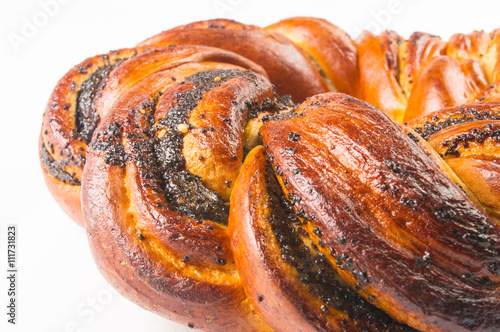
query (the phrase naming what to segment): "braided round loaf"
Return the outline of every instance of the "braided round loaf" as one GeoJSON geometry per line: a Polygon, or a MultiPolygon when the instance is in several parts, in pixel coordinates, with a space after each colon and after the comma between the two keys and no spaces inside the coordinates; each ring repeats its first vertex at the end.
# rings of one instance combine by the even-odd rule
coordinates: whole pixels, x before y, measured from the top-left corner
{"type": "Polygon", "coordinates": [[[47,185],[62,208],[86,229],[94,258],[106,279],[125,296],[149,310],[195,328],[218,331],[382,331],[455,331],[500,329],[500,33],[475,32],[469,35],[456,34],[447,42],[429,34],[415,33],[407,41],[391,31],[378,36],[365,32],[354,42],[346,33],[323,19],[291,17],[263,29],[226,20],[197,22],[160,33],[135,47],[90,58],[73,68],[57,85],[47,104],[40,139],[40,159],[47,185]]]}

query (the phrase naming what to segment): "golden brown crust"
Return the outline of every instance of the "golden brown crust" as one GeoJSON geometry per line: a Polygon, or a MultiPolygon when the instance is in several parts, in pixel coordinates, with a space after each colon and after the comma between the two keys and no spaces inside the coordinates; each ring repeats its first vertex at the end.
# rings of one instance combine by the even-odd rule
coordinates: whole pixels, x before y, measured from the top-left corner
{"type": "Polygon", "coordinates": [[[328,263],[305,233],[297,217],[291,217],[292,211],[287,211],[277,194],[276,190],[280,190],[277,182],[272,177],[264,147],[260,146],[252,150],[245,160],[231,199],[231,210],[229,228],[235,261],[246,292],[260,316],[272,327],[280,331],[381,331],[410,331],[411,329],[394,321],[371,305],[346,284],[328,263]]]}
{"type": "Polygon", "coordinates": [[[500,101],[500,81],[498,81],[493,84],[490,84],[482,93],[477,96],[477,102],[487,102],[500,101]]]}
{"type": "Polygon", "coordinates": [[[359,79],[357,49],[350,37],[341,29],[325,20],[316,18],[306,17],[295,17],[282,20],[265,28],[266,32],[283,35],[292,41],[296,46],[300,47],[313,63],[317,64],[327,83],[330,91],[339,91],[354,96],[359,96],[359,79]]]}
{"type": "Polygon", "coordinates": [[[80,193],[81,189],[79,185],[75,185],[67,184],[51,175],[49,170],[43,161],[42,154],[43,156],[42,138],[40,134],[39,144],[40,146],[39,151],[40,165],[42,169],[42,173],[47,187],[57,203],[64,212],[79,225],[83,227],[83,217],[81,211],[80,193]]]}
{"type": "Polygon", "coordinates": [[[399,82],[408,99],[411,93],[412,93],[414,84],[424,68],[435,58],[445,53],[448,44],[439,37],[420,32],[416,32],[411,35],[409,39],[402,42],[398,49],[398,59],[400,71],[399,76],[399,82]]]}
{"type": "MultiPolygon", "coordinates": [[[[145,50],[124,49],[86,59],[81,63],[75,66],[60,80],[49,98],[44,114],[41,132],[39,153],[45,180],[53,196],[66,213],[79,224],[82,225],[80,198],[80,182],[85,160],[87,142],[91,134],[87,131],[98,121],[97,117],[83,119],[77,115],[78,100],[82,89],[82,85],[101,69],[109,70],[125,59],[136,55],[138,51],[145,50]]],[[[90,85],[97,86],[104,84],[106,75],[101,75],[90,85]]]]}
{"type": "Polygon", "coordinates": [[[313,239],[314,229],[319,228],[324,248],[318,246],[343,278],[367,298],[374,295],[374,304],[396,319],[420,330],[465,330],[473,327],[492,331],[498,328],[500,323],[495,316],[500,303],[499,278],[497,269],[500,246],[500,227],[485,215],[448,177],[414,141],[379,111],[361,101],[339,94],[325,94],[311,98],[296,111],[299,115],[284,121],[270,121],[261,128],[263,143],[269,146],[268,153],[273,155],[273,165],[279,165],[280,177],[288,183],[286,190],[292,194],[296,211],[302,209],[310,217],[306,229],[313,239]],[[289,142],[290,133],[297,133],[298,140],[289,142]],[[338,261],[330,253],[331,249],[343,258],[338,261]],[[352,259],[352,266],[346,269],[346,256],[352,259]],[[293,155],[288,152],[290,147],[294,149],[293,155]]]}
{"type": "MultiPolygon", "coordinates": [[[[87,145],[91,140],[94,129],[110,107],[119,97],[124,98],[125,93],[132,86],[139,83],[146,73],[159,75],[168,70],[172,78],[181,80],[185,77],[198,71],[225,68],[246,68],[265,75],[264,69],[239,55],[218,49],[199,46],[188,46],[186,47],[172,47],[160,50],[154,50],[146,48],[125,49],[87,59],[70,70],[58,83],[48,101],[42,124],[39,153],[45,180],[50,191],[64,211],[79,224],[83,225],[80,200],[80,188],[81,178],[86,158],[87,145]],[[135,72],[141,63],[141,72],[135,72]],[[127,75],[127,80],[122,79],[127,75]]],[[[145,94],[154,93],[152,85],[144,89],[145,94]]],[[[158,80],[157,84],[161,84],[162,80],[158,80]]]]}
{"type": "Polygon", "coordinates": [[[405,122],[439,109],[476,101],[498,101],[499,67],[500,34],[496,30],[490,34],[476,31],[468,35],[458,34],[451,37],[448,43],[438,37],[418,32],[413,34],[407,41],[391,31],[385,31],[378,36],[365,32],[358,37],[356,44],[358,48],[361,95],[363,99],[380,108],[396,122],[405,122]]]}
{"type": "Polygon", "coordinates": [[[456,34],[450,37],[447,49],[447,55],[455,59],[460,60],[472,59],[476,61],[480,64],[489,83],[494,83],[500,81],[500,30],[498,29],[488,33],[481,31],[474,31],[469,34],[456,34]]]}
{"type": "Polygon", "coordinates": [[[498,187],[500,175],[499,171],[500,149],[499,139],[500,135],[500,102],[486,102],[453,107],[434,112],[426,116],[416,118],[408,122],[407,126],[414,129],[426,139],[429,143],[442,157],[460,178],[467,184],[494,219],[498,221],[500,208],[498,187]]]}
{"type": "Polygon", "coordinates": [[[266,159],[263,148],[259,146],[250,152],[243,165],[238,181],[231,199],[231,211],[229,224],[232,246],[239,273],[245,289],[260,316],[274,328],[280,330],[300,330],[306,331],[314,328],[302,316],[301,308],[286,300],[285,290],[291,296],[297,295],[293,292],[290,280],[285,280],[288,270],[278,265],[279,261],[279,245],[273,237],[271,226],[265,219],[270,217],[269,208],[269,193],[267,192],[265,176],[266,168],[266,159]],[[285,316],[286,320],[281,319],[285,316]]]}
{"type": "Polygon", "coordinates": [[[397,122],[402,122],[407,104],[405,93],[399,84],[398,79],[398,54],[397,47],[402,41],[401,37],[392,31],[384,31],[380,36],[376,36],[369,32],[364,32],[356,39],[356,45],[358,49],[359,59],[361,98],[384,111],[392,119],[397,122]]]}
{"type": "Polygon", "coordinates": [[[496,120],[478,120],[473,122],[463,123],[458,124],[445,128],[429,137],[428,142],[437,152],[441,154],[446,161],[464,156],[485,155],[500,156],[500,145],[496,136],[500,133],[500,121],[496,120]]]}
{"type": "Polygon", "coordinates": [[[453,35],[448,43],[435,36],[416,32],[407,40],[388,30],[377,36],[365,31],[355,43],[342,31],[325,20],[302,17],[283,20],[264,29],[227,20],[200,21],[170,30],[142,42],[138,48],[121,50],[90,58],[73,68],[57,85],[48,102],[39,142],[41,166],[47,186],[65,212],[87,229],[92,251],[101,272],[120,292],[143,307],[192,327],[219,331],[322,330],[412,331],[406,324],[423,331],[499,330],[500,236],[500,31],[453,35]],[[281,95],[290,93],[296,102],[331,89],[366,98],[396,122],[409,121],[407,128],[392,121],[371,105],[343,94],[324,94],[309,98],[299,107],[276,97],[272,83],[281,95]],[[437,109],[477,101],[483,102],[433,112],[437,109]],[[174,46],[179,43],[218,46],[174,46]],[[79,184],[83,183],[82,204],[79,184]]]}
{"type": "Polygon", "coordinates": [[[500,188],[498,180],[500,176],[500,158],[492,156],[481,155],[450,159],[447,162],[454,171],[471,189],[475,194],[491,216],[500,224],[500,188]]]}
{"type": "MultiPolygon", "coordinates": [[[[225,149],[225,145],[233,145],[241,157],[243,150],[243,121],[254,112],[276,106],[263,102],[275,98],[272,86],[264,77],[249,71],[223,69],[197,73],[172,86],[172,73],[166,69],[160,72],[137,69],[144,77],[118,97],[99,126],[89,152],[82,190],[82,198],[87,229],[93,254],[101,271],[109,281],[126,296],[146,308],[176,321],[201,329],[224,331],[240,330],[244,331],[269,330],[254,312],[244,293],[233,259],[226,227],[220,223],[224,217],[224,211],[213,211],[214,206],[208,206],[209,210],[203,210],[195,196],[218,197],[210,188],[218,188],[227,181],[226,172],[232,172],[231,164],[226,164],[218,178],[211,179],[204,176],[212,167],[210,154],[221,154],[220,158],[232,159],[234,151],[225,149]],[[201,174],[194,175],[188,171],[189,160],[184,158],[184,154],[198,155],[201,151],[205,155],[198,162],[206,165],[201,174]],[[210,128],[198,127],[201,108],[210,128]],[[226,116],[233,121],[225,126],[220,123],[226,116]],[[195,146],[188,141],[194,137],[199,145],[195,146]],[[186,196],[184,190],[190,190],[192,185],[195,189],[186,196]],[[204,187],[195,183],[200,176],[204,187]],[[174,147],[183,140],[186,145],[174,147]],[[220,105],[220,100],[226,100],[227,104],[220,105]],[[240,126],[235,134],[230,133],[240,126]]],[[[124,73],[121,80],[129,78],[124,73]]]]}
{"type": "Polygon", "coordinates": [[[223,199],[229,200],[234,183],[238,175],[243,160],[244,128],[247,119],[237,105],[244,105],[248,98],[255,101],[258,105],[262,105],[266,99],[271,100],[275,98],[273,89],[267,84],[260,84],[258,89],[249,89],[245,81],[238,84],[232,83],[231,85],[223,84],[224,89],[210,92],[191,112],[189,124],[197,129],[191,130],[184,136],[182,152],[186,161],[186,167],[189,172],[200,177],[207,187],[221,195],[223,199]],[[217,134],[212,134],[211,127],[217,128],[217,134]],[[213,100],[219,101],[215,106],[213,100]],[[208,108],[212,111],[207,112],[208,108]],[[207,129],[205,133],[203,128],[207,129]]]}
{"type": "Polygon", "coordinates": [[[273,35],[258,27],[222,19],[192,23],[188,25],[177,27],[154,36],[139,44],[139,46],[167,46],[173,44],[185,44],[206,45],[220,48],[237,53],[262,66],[266,71],[272,83],[276,86],[277,92],[280,96],[291,95],[295,102],[299,102],[312,95],[328,91],[326,84],[318,72],[303,53],[288,39],[280,35],[273,35]]]}
{"type": "Polygon", "coordinates": [[[404,117],[404,123],[418,116],[425,115],[439,109],[473,102],[476,98],[488,85],[485,77],[477,62],[473,60],[468,60],[458,61],[446,56],[440,56],[431,61],[419,77],[412,91],[404,117]]]}

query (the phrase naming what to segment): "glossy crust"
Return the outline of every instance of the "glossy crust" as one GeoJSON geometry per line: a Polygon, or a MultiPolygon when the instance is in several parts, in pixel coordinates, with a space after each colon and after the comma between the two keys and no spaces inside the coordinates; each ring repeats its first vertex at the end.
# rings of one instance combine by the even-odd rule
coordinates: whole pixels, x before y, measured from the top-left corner
{"type": "Polygon", "coordinates": [[[488,81],[492,83],[500,81],[500,28],[489,33],[482,31],[474,31],[469,34],[458,33],[450,37],[447,49],[446,54],[455,59],[460,60],[472,59],[480,63],[482,69],[488,81]]]}
{"type": "Polygon", "coordinates": [[[426,66],[435,58],[444,54],[447,48],[447,43],[439,37],[426,33],[416,32],[411,35],[409,39],[402,41],[398,48],[399,76],[399,82],[407,98],[412,92],[414,84],[426,66]]]}
{"type": "Polygon", "coordinates": [[[446,56],[440,56],[431,61],[419,77],[410,96],[404,118],[404,123],[418,116],[425,115],[433,111],[444,108],[473,102],[480,93],[486,89],[488,83],[478,63],[473,60],[468,60],[458,61],[446,56]]]}
{"type": "MultiPolygon", "coordinates": [[[[122,93],[110,107],[109,111],[97,129],[94,141],[89,149],[82,190],[83,211],[92,252],[99,268],[108,281],[129,299],[152,311],[176,321],[198,329],[224,331],[265,331],[269,329],[254,312],[243,290],[232,256],[227,229],[223,224],[224,211],[214,211],[211,205],[206,212],[198,203],[197,196],[213,199],[224,204],[223,192],[217,192],[218,188],[235,180],[233,164],[241,163],[243,152],[243,127],[247,117],[252,117],[255,112],[270,110],[277,106],[272,85],[262,76],[249,71],[233,70],[214,70],[198,73],[175,85],[170,84],[172,73],[167,70],[158,75],[136,68],[136,72],[146,76],[140,82],[122,93]],[[198,163],[206,165],[195,175],[189,171],[189,154],[196,155],[198,163]],[[218,158],[218,170],[215,178],[210,176],[214,158],[218,158]],[[178,182],[178,176],[186,176],[191,180],[178,182]],[[183,193],[197,185],[188,196],[183,193]]],[[[135,79],[129,76],[130,71],[124,71],[120,79],[135,79]]]]}
{"type": "Polygon", "coordinates": [[[453,35],[449,42],[425,33],[414,33],[407,41],[391,30],[376,36],[366,31],[355,42],[337,27],[322,19],[300,17],[283,20],[264,29],[223,19],[197,22],[169,30],[142,42],[138,48],[125,49],[87,59],[69,71],[57,85],[47,104],[39,141],[41,165],[48,188],[66,213],[86,228],[93,254],[102,273],[122,294],[147,309],[194,328],[218,331],[333,331],[409,331],[415,328],[424,331],[500,330],[500,145],[500,31],[453,35]],[[360,96],[382,110],[343,94],[326,94],[305,98],[330,90],[360,96]],[[273,83],[281,96],[291,94],[294,101],[306,100],[300,107],[276,96],[273,83]]]}
{"type": "MultiPolygon", "coordinates": [[[[67,214],[79,224],[84,225],[81,212],[80,193],[81,176],[85,165],[87,145],[91,141],[93,132],[100,120],[120,95],[142,79],[144,73],[133,73],[138,63],[142,64],[141,70],[158,73],[169,70],[172,78],[181,80],[186,76],[202,70],[222,68],[245,68],[266,75],[261,67],[242,57],[232,53],[217,49],[199,46],[185,46],[155,50],[144,48],[121,50],[87,59],[70,70],[58,83],[50,97],[44,114],[40,138],[39,152],[42,169],[47,186],[58,203],[67,214]],[[128,76],[127,81],[123,80],[124,73],[128,76]]],[[[145,89],[145,93],[151,93],[145,89]]]]}
{"type": "Polygon", "coordinates": [[[330,91],[339,91],[354,96],[359,96],[359,78],[357,49],[350,37],[341,29],[327,21],[322,19],[306,17],[295,17],[282,20],[265,28],[266,32],[283,35],[288,38],[306,54],[313,64],[315,64],[327,83],[330,91]]]}
{"type": "Polygon", "coordinates": [[[327,86],[320,74],[298,47],[289,40],[283,36],[269,33],[259,27],[251,25],[246,25],[233,21],[222,19],[203,21],[193,23],[168,30],[150,38],[139,44],[139,46],[167,46],[173,44],[185,44],[206,45],[220,48],[237,53],[249,59],[262,66],[266,71],[272,83],[276,86],[277,92],[280,96],[291,95],[295,102],[300,102],[312,95],[328,91],[327,86]]]}
{"type": "Polygon", "coordinates": [[[471,189],[493,218],[498,222],[500,218],[500,193],[499,189],[500,169],[500,102],[486,102],[447,108],[409,121],[406,125],[420,134],[443,158],[454,171],[471,189]]]}
{"type": "Polygon", "coordinates": [[[483,213],[416,142],[378,110],[363,102],[341,94],[324,94],[310,99],[297,109],[297,116],[290,116],[280,121],[269,121],[260,129],[263,141],[281,180],[287,182],[284,192],[293,201],[295,210],[307,215],[306,230],[343,279],[365,297],[374,299],[373,303],[397,320],[423,331],[464,331],[470,329],[494,331],[500,327],[498,308],[500,304],[499,276],[500,252],[500,226],[483,213]]]}
{"type": "Polygon", "coordinates": [[[444,41],[438,37],[419,32],[414,33],[407,41],[392,31],[384,31],[378,37],[369,32],[364,32],[355,40],[358,49],[361,98],[381,109],[395,121],[401,123],[443,108],[481,100],[490,101],[498,100],[500,40],[498,30],[489,34],[476,31],[468,35],[458,34],[451,37],[449,42],[444,41]]]}
{"type": "MultiPolygon", "coordinates": [[[[331,90],[358,96],[378,107],[397,122],[405,122],[438,109],[475,101],[498,101],[500,97],[500,63],[499,59],[500,37],[498,30],[488,33],[475,31],[470,34],[455,34],[448,43],[435,36],[417,32],[407,40],[388,30],[378,37],[366,31],[353,43],[345,33],[325,20],[303,17],[283,20],[264,29],[227,20],[213,20],[197,22],[166,31],[141,43],[145,46],[168,46],[178,43],[211,45],[234,51],[260,64],[265,68],[250,64],[241,57],[221,53],[220,59],[213,55],[211,61],[233,63],[262,73],[267,72],[281,95],[291,94],[297,102],[311,95],[331,90]]],[[[59,204],[71,218],[81,224],[82,220],[79,196],[81,175],[85,161],[86,146],[100,117],[99,110],[107,108],[106,103],[112,103],[114,96],[127,87],[117,83],[109,88],[108,75],[125,60],[149,49],[139,48],[115,51],[88,59],[76,66],[58,83],[47,104],[40,137],[40,156],[44,177],[49,189],[59,204]],[[81,104],[86,104],[87,111],[82,122],[76,109],[81,104]],[[82,87],[88,79],[92,84],[82,87]],[[84,102],[77,102],[82,94],[84,102]]],[[[203,70],[204,63],[190,71],[203,70]]],[[[186,61],[204,61],[194,58],[186,61]]],[[[174,62],[182,61],[179,56],[174,62]]]]}
{"type": "Polygon", "coordinates": [[[500,224],[500,187],[499,183],[500,175],[500,158],[497,156],[476,155],[451,159],[446,162],[454,171],[472,190],[484,206],[490,215],[496,222],[500,224]]]}
{"type": "MultiPolygon", "coordinates": [[[[135,56],[139,50],[125,49],[89,58],[72,68],[57,84],[48,101],[43,118],[40,140],[39,151],[41,164],[45,181],[50,191],[63,210],[74,220],[79,224],[84,225],[81,213],[80,192],[81,175],[84,167],[88,137],[83,132],[82,125],[79,125],[77,118],[77,102],[83,83],[91,77],[99,68],[106,67],[110,68],[127,58],[135,56]]],[[[105,84],[105,75],[96,79],[95,85],[105,84]]],[[[87,122],[98,122],[98,115],[87,122]]]]}
{"type": "Polygon", "coordinates": [[[398,122],[402,121],[407,104],[405,92],[399,84],[397,76],[398,70],[398,56],[397,47],[402,41],[401,37],[392,31],[385,31],[380,36],[376,36],[370,32],[365,31],[357,38],[356,43],[359,55],[359,63],[361,98],[381,109],[392,119],[398,122]]]}
{"type": "Polygon", "coordinates": [[[260,316],[271,326],[278,331],[411,331],[412,329],[394,321],[382,312],[376,309],[346,284],[327,262],[304,231],[298,217],[290,217],[291,211],[285,212],[275,190],[280,190],[278,182],[270,178],[272,171],[268,164],[264,146],[259,146],[252,150],[246,158],[231,198],[231,211],[229,223],[229,229],[235,261],[246,292],[260,316]]]}
{"type": "Polygon", "coordinates": [[[280,95],[291,94],[295,102],[299,102],[309,96],[329,90],[346,93],[367,101],[384,111],[396,122],[405,122],[415,117],[443,108],[483,99],[490,101],[498,100],[500,73],[500,35],[497,30],[490,33],[475,31],[469,35],[461,34],[453,35],[448,42],[427,33],[414,32],[407,41],[392,31],[384,31],[378,36],[365,31],[353,42],[345,32],[325,20],[307,17],[296,17],[283,20],[262,29],[258,27],[221,19],[197,22],[169,30],[150,38],[138,45],[167,45],[179,43],[190,44],[205,44],[233,51],[246,57],[263,66],[276,86],[280,95]]]}

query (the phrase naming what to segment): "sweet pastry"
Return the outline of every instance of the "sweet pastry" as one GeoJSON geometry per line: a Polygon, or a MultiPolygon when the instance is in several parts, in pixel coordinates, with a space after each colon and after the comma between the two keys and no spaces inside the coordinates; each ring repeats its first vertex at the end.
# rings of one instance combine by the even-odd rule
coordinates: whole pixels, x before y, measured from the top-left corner
{"type": "Polygon", "coordinates": [[[136,48],[124,49],[88,59],[73,68],[57,85],[47,105],[40,137],[40,159],[48,187],[65,211],[86,229],[94,258],[106,279],[125,296],[153,312],[195,328],[216,331],[413,331],[494,331],[500,329],[500,190],[499,179],[500,93],[499,33],[456,34],[447,42],[430,34],[414,33],[407,41],[392,31],[376,36],[366,31],[355,40],[324,19],[289,18],[264,28],[223,20],[197,22],[169,30],[140,43],[136,48]]]}
{"type": "Polygon", "coordinates": [[[282,96],[291,95],[295,102],[300,102],[312,95],[328,91],[328,86],[314,66],[304,53],[288,39],[282,35],[270,33],[259,27],[251,25],[245,25],[237,22],[224,19],[219,19],[193,23],[168,30],[146,40],[138,45],[144,47],[163,47],[174,44],[205,45],[223,49],[237,53],[249,59],[262,66],[268,74],[271,81],[276,87],[277,93],[282,96]]]}
{"type": "MultiPolygon", "coordinates": [[[[119,50],[87,59],[70,70],[58,83],[50,97],[45,110],[40,138],[40,160],[45,182],[56,200],[65,212],[78,223],[83,225],[80,198],[81,178],[86,159],[87,145],[91,142],[93,133],[101,118],[121,94],[142,79],[142,71],[132,74],[131,70],[137,70],[136,63],[141,63],[141,70],[148,70],[156,75],[169,75],[169,83],[163,79],[162,84],[170,84],[200,70],[223,68],[245,68],[266,75],[262,68],[241,56],[218,49],[203,47],[182,46],[164,49],[140,48],[119,50]],[[123,74],[129,76],[126,82],[122,81],[123,74]]],[[[145,90],[146,94],[154,92],[145,90]]]]}
{"type": "Polygon", "coordinates": [[[499,55],[498,50],[498,31],[492,32],[488,37],[489,44],[483,44],[489,51],[488,63],[483,65],[472,56],[467,49],[469,43],[458,44],[456,40],[464,38],[475,40],[479,38],[475,32],[470,35],[459,34],[452,36],[450,43],[446,43],[438,37],[423,33],[414,33],[407,41],[392,31],[385,31],[378,37],[369,32],[362,33],[356,41],[358,48],[361,95],[362,99],[380,108],[396,122],[405,122],[418,116],[427,114],[438,109],[472,102],[481,97],[481,93],[491,84],[497,83],[496,71],[489,68],[498,66],[499,55]]]}
{"type": "Polygon", "coordinates": [[[499,147],[500,133],[500,102],[485,102],[458,106],[437,111],[411,120],[407,123],[408,127],[413,129],[433,147],[453,170],[467,185],[474,193],[493,219],[500,223],[500,190],[499,186],[500,172],[500,151],[499,147]]]}
{"type": "MultiPolygon", "coordinates": [[[[277,112],[281,107],[270,83],[262,76],[253,72],[234,69],[203,71],[187,77],[179,83],[169,86],[172,73],[144,73],[139,64],[138,71],[145,76],[140,82],[124,92],[111,107],[96,130],[93,142],[90,146],[82,185],[82,203],[90,245],[98,266],[109,281],[130,299],[153,311],[196,328],[225,330],[265,330],[265,326],[254,312],[244,293],[233,259],[227,232],[228,207],[226,203],[239,171],[245,146],[250,149],[257,131],[252,128],[262,112],[277,112]],[[144,94],[145,89],[154,93],[144,94]],[[149,89],[155,84],[158,89],[149,89]]],[[[119,81],[128,80],[128,71],[123,71],[119,81]]]]}
{"type": "MultiPolygon", "coordinates": [[[[286,19],[262,29],[258,27],[222,19],[197,22],[167,30],[140,43],[138,48],[118,51],[88,59],[76,66],[59,82],[47,104],[42,130],[40,150],[42,166],[47,184],[59,204],[78,223],[82,223],[79,182],[85,161],[86,147],[99,120],[100,91],[106,84],[106,78],[113,68],[136,53],[177,44],[208,45],[237,53],[248,60],[240,57],[238,61],[254,62],[252,66],[268,76],[280,96],[291,95],[292,101],[299,102],[310,96],[329,91],[343,92],[367,101],[381,109],[396,122],[406,122],[413,118],[443,108],[480,100],[493,101],[500,99],[500,64],[499,60],[500,40],[498,30],[491,33],[475,32],[468,35],[458,34],[451,37],[449,44],[438,37],[423,33],[415,33],[406,41],[394,32],[384,32],[378,37],[366,31],[354,41],[343,31],[325,20],[314,18],[299,17],[286,19]]],[[[203,70],[203,63],[198,69],[203,70]]]]}
{"type": "Polygon", "coordinates": [[[367,315],[363,310],[365,303],[340,295],[339,286],[334,281],[340,278],[369,302],[399,321],[422,331],[458,331],[470,329],[494,330],[498,328],[500,299],[499,282],[500,227],[461,189],[467,187],[439,164],[444,162],[420,147],[418,135],[407,132],[371,105],[343,94],[323,94],[311,98],[289,113],[272,117],[261,129],[262,141],[265,147],[256,148],[244,163],[231,198],[230,223],[235,260],[248,295],[265,321],[277,330],[285,324],[277,313],[277,308],[290,307],[285,331],[301,325],[297,330],[314,330],[333,331],[342,329],[379,331],[400,328],[386,322],[380,323],[378,314],[367,315]],[[343,305],[342,300],[346,298],[351,305],[343,305]]]}
{"type": "Polygon", "coordinates": [[[354,96],[360,96],[359,85],[359,76],[358,59],[356,45],[346,33],[338,27],[323,19],[304,17],[295,17],[282,20],[265,28],[268,33],[285,36],[304,52],[320,74],[327,85],[329,91],[339,91],[354,96]]]}

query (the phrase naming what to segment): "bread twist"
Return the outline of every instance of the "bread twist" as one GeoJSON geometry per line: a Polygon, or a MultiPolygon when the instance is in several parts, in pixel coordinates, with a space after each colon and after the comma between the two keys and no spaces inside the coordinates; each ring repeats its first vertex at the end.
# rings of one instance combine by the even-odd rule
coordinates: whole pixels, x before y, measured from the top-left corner
{"type": "Polygon", "coordinates": [[[46,183],[56,200],[66,213],[78,223],[83,225],[83,218],[81,213],[80,192],[81,178],[85,163],[87,147],[100,120],[112,106],[129,88],[142,81],[148,74],[162,76],[162,80],[155,80],[154,76],[148,81],[152,86],[144,85],[144,96],[157,92],[172,83],[198,71],[225,68],[244,68],[266,75],[261,67],[238,55],[218,49],[196,46],[180,46],[163,49],[141,48],[119,50],[87,59],[70,70],[58,83],[50,97],[45,110],[40,138],[40,160],[46,183]]]}
{"type": "Polygon", "coordinates": [[[379,326],[377,312],[371,314],[368,322],[364,321],[366,301],[370,302],[397,320],[422,331],[455,331],[471,329],[494,330],[498,328],[500,227],[474,202],[462,188],[467,188],[429,147],[420,148],[424,141],[417,135],[403,129],[369,104],[342,94],[323,94],[311,98],[286,116],[279,115],[260,128],[264,147],[257,148],[246,158],[231,197],[230,227],[235,258],[246,292],[266,322],[278,330],[284,324],[275,311],[286,303],[290,311],[284,331],[300,326],[299,330],[312,330],[316,327],[323,331],[350,330],[391,330],[401,328],[385,323],[379,326]],[[360,300],[340,292],[339,278],[365,298],[360,300]]]}
{"type": "Polygon", "coordinates": [[[365,32],[355,41],[328,21],[312,18],[290,18],[263,29],[226,20],[198,22],[163,32],[134,47],[90,58],[73,68],[57,85],[47,104],[40,140],[40,157],[47,185],[65,212],[85,227],[99,270],[121,293],[147,309],[192,327],[218,331],[315,330],[420,331],[498,330],[500,326],[500,162],[499,33],[456,34],[447,42],[429,34],[415,33],[406,41],[392,31],[378,36],[365,32]]]}

